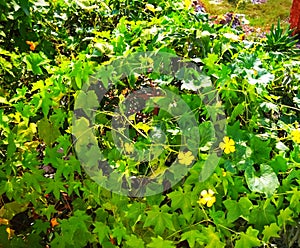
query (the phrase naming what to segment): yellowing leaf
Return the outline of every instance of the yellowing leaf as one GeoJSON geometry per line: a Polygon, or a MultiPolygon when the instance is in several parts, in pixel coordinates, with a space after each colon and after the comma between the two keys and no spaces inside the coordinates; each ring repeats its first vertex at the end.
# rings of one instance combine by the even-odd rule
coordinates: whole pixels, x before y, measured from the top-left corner
{"type": "Polygon", "coordinates": [[[140,122],[136,125],[135,126],[136,128],[141,130],[145,132],[146,133],[148,133],[150,129],[151,129],[153,128],[148,125],[144,123],[140,122]]]}
{"type": "Polygon", "coordinates": [[[57,126],[56,128],[48,119],[45,118],[37,122],[38,132],[40,138],[44,140],[44,141],[47,145],[51,146],[60,135],[60,132],[57,126]]]}
{"type": "Polygon", "coordinates": [[[133,114],[129,116],[128,119],[128,120],[133,121],[135,120],[135,114],[133,114]]]}
{"type": "Polygon", "coordinates": [[[8,234],[8,239],[11,239],[14,234],[15,231],[12,229],[8,227],[7,226],[6,231],[8,234]]]}
{"type": "Polygon", "coordinates": [[[32,86],[31,92],[33,92],[37,90],[42,90],[45,86],[43,81],[41,80],[38,81],[32,84],[33,88],[32,86]]]}
{"type": "Polygon", "coordinates": [[[9,103],[5,97],[0,97],[0,103],[6,104],[10,104],[9,103]]]}
{"type": "Polygon", "coordinates": [[[0,225],[8,225],[9,224],[9,220],[2,218],[0,218],[0,225]]]}

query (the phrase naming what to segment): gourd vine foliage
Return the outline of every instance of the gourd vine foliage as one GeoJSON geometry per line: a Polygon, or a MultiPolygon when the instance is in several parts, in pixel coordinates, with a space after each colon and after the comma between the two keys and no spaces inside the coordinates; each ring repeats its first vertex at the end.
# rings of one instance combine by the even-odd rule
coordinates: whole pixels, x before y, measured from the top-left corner
{"type": "MultiPolygon", "coordinates": [[[[241,30],[214,23],[208,14],[196,12],[191,6],[191,1],[81,0],[37,0],[0,0],[0,225],[0,247],[225,247],[269,247],[273,244],[289,247],[296,243],[300,244],[299,227],[300,201],[300,91],[299,87],[300,71],[300,62],[293,43],[286,44],[281,41],[287,38],[278,25],[266,39],[246,40],[241,30]],[[77,157],[72,136],[72,120],[75,100],[80,90],[101,67],[135,52],[148,51],[175,54],[197,65],[206,77],[210,79],[219,95],[226,117],[226,137],[218,149],[222,153],[221,158],[205,181],[198,180],[200,175],[206,177],[203,169],[213,137],[209,130],[212,125],[210,115],[198,95],[183,82],[177,81],[167,75],[146,73],[116,81],[99,108],[96,117],[97,124],[94,131],[105,157],[114,167],[133,176],[143,175],[154,176],[167,168],[177,150],[171,148],[181,144],[179,132],[173,117],[162,111],[151,117],[151,108],[141,112],[142,117],[135,116],[130,131],[135,140],[134,148],[138,150],[152,143],[149,130],[154,129],[153,123],[159,119],[166,138],[173,147],[165,147],[157,159],[144,163],[133,162],[113,145],[111,125],[114,108],[130,93],[154,82],[163,82],[163,87],[180,96],[190,108],[199,122],[197,129],[200,139],[200,148],[188,173],[177,185],[159,194],[138,198],[119,195],[101,187],[87,175],[77,157]]],[[[189,156],[180,156],[182,163],[189,165],[189,156]]],[[[133,148],[128,143],[126,150],[130,153],[133,148]]]]}

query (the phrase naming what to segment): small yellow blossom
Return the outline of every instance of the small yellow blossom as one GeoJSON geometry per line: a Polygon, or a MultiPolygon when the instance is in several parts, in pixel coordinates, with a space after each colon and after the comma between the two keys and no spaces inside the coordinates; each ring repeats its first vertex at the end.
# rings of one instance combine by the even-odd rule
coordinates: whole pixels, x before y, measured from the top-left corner
{"type": "Polygon", "coordinates": [[[223,151],[224,149],[225,154],[228,154],[235,151],[235,143],[233,139],[231,139],[227,136],[226,135],[223,139],[224,142],[221,142],[219,145],[219,146],[223,151]]]}
{"type": "Polygon", "coordinates": [[[180,151],[178,155],[179,162],[180,164],[189,165],[192,163],[195,158],[192,154],[192,152],[190,151],[186,152],[182,152],[180,151]]]}
{"type": "Polygon", "coordinates": [[[209,188],[207,192],[207,190],[203,190],[200,195],[201,195],[199,199],[200,200],[196,202],[200,203],[198,204],[205,205],[206,203],[207,207],[211,207],[216,201],[216,197],[214,195],[215,193],[210,189],[209,188]]]}
{"type": "Polygon", "coordinates": [[[134,146],[130,143],[125,143],[124,147],[125,145],[125,150],[128,154],[133,153],[134,149],[134,146]]]}
{"type": "Polygon", "coordinates": [[[300,143],[300,128],[296,129],[292,131],[291,132],[292,140],[297,143],[300,143]]]}

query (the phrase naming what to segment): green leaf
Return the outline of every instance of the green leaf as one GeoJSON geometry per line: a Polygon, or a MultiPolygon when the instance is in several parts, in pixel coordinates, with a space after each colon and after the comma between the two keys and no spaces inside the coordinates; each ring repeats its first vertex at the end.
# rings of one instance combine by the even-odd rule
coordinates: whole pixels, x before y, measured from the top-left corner
{"type": "Polygon", "coordinates": [[[219,159],[220,159],[216,153],[211,153],[213,154],[209,154],[208,157],[207,157],[202,169],[201,170],[199,177],[199,181],[203,182],[209,178],[213,173],[218,164],[219,159]]]}
{"type": "Polygon", "coordinates": [[[288,168],[287,164],[287,160],[281,156],[276,156],[275,159],[273,159],[270,163],[270,165],[273,169],[276,174],[277,174],[281,171],[282,172],[286,172],[287,168],[288,168]]]}
{"type": "Polygon", "coordinates": [[[38,219],[36,219],[34,224],[33,227],[39,235],[41,233],[47,234],[47,230],[49,229],[49,222],[38,219]]]}
{"type": "Polygon", "coordinates": [[[114,227],[112,235],[113,237],[117,238],[117,242],[119,246],[120,245],[122,241],[122,240],[126,235],[127,231],[126,233],[126,228],[121,224],[117,225],[119,226],[114,227]]]}
{"type": "Polygon", "coordinates": [[[143,248],[145,247],[144,242],[141,238],[139,238],[136,236],[132,234],[131,235],[126,237],[126,245],[132,248],[137,248],[135,247],[143,248]]]}
{"type": "Polygon", "coordinates": [[[98,239],[100,243],[101,245],[105,239],[109,239],[110,228],[105,224],[101,222],[95,222],[93,225],[95,226],[95,230],[94,228],[93,233],[96,233],[98,237],[98,239]]]}
{"type": "Polygon", "coordinates": [[[250,226],[247,230],[246,233],[242,232],[241,234],[241,238],[236,242],[235,247],[236,248],[250,248],[258,246],[260,246],[261,242],[260,241],[257,237],[257,236],[259,232],[258,230],[254,229],[250,226]]]}
{"type": "Polygon", "coordinates": [[[245,140],[247,136],[245,132],[246,131],[241,130],[240,126],[241,126],[240,122],[239,121],[235,122],[232,126],[228,125],[227,126],[227,135],[230,137],[234,137],[235,141],[245,140]]]}
{"type": "Polygon", "coordinates": [[[263,163],[260,167],[260,171],[258,172],[255,171],[254,167],[248,167],[245,172],[245,176],[247,184],[250,190],[252,191],[266,194],[267,197],[271,197],[276,190],[279,186],[280,185],[278,179],[276,175],[270,166],[263,163]]]}
{"type": "Polygon", "coordinates": [[[58,128],[53,125],[48,119],[44,118],[37,122],[38,132],[40,138],[43,139],[46,144],[46,145],[51,146],[55,141],[61,134],[58,128]]]}
{"type": "Polygon", "coordinates": [[[168,240],[163,240],[159,235],[158,238],[152,238],[154,237],[150,238],[153,240],[147,245],[147,247],[154,248],[174,248],[177,246],[173,245],[173,242],[168,240]]]}
{"type": "Polygon", "coordinates": [[[52,100],[50,95],[46,92],[43,92],[42,95],[42,103],[41,105],[42,111],[43,112],[45,119],[47,115],[48,116],[49,111],[51,106],[53,106],[53,100],[52,100]]]}
{"type": "Polygon", "coordinates": [[[65,191],[66,189],[64,185],[65,184],[60,181],[54,180],[50,180],[50,181],[47,185],[47,189],[45,193],[46,194],[53,192],[54,195],[57,200],[61,199],[60,198],[60,193],[61,191],[65,191]]]}
{"type": "Polygon", "coordinates": [[[17,148],[15,142],[15,137],[13,133],[9,133],[8,136],[7,140],[8,138],[7,154],[7,158],[11,158],[14,154],[15,153],[17,148]]]}
{"type": "Polygon", "coordinates": [[[290,205],[289,207],[297,213],[299,214],[300,212],[300,203],[299,205],[300,199],[300,190],[299,192],[296,186],[294,189],[293,187],[293,191],[292,196],[290,200],[290,205]]]}
{"type": "Polygon", "coordinates": [[[209,142],[212,140],[212,133],[213,127],[211,122],[207,121],[205,122],[204,122],[199,125],[199,129],[200,141],[199,146],[203,149],[207,144],[209,142]]]}
{"type": "MultiPolygon", "coordinates": [[[[74,215],[67,219],[62,220],[60,225],[61,231],[61,236],[64,237],[64,240],[68,241],[68,246],[75,247],[84,247],[88,243],[86,242],[92,241],[92,236],[88,228],[89,225],[92,221],[91,217],[84,212],[86,211],[75,210],[74,215]]],[[[59,246],[62,247],[66,247],[64,246],[59,246]]]]}
{"type": "Polygon", "coordinates": [[[294,221],[292,217],[293,216],[293,212],[288,206],[287,208],[283,210],[282,208],[280,211],[280,213],[278,217],[278,224],[279,226],[284,228],[284,230],[286,230],[286,226],[287,224],[291,224],[295,222],[294,221]]]}
{"type": "Polygon", "coordinates": [[[49,61],[45,55],[41,53],[40,54],[31,52],[29,55],[25,56],[24,61],[26,63],[27,67],[28,70],[32,71],[35,75],[39,75],[43,74],[43,72],[41,66],[44,65],[48,64],[49,61]]]}
{"type": "Polygon", "coordinates": [[[53,216],[54,213],[57,213],[57,210],[56,210],[54,205],[50,205],[46,206],[43,210],[42,208],[42,213],[46,216],[49,221],[50,219],[50,217],[53,216]]]}
{"type": "Polygon", "coordinates": [[[227,218],[229,222],[233,222],[239,218],[239,217],[243,217],[245,220],[250,214],[250,210],[252,207],[253,206],[251,201],[246,197],[242,197],[239,201],[239,202],[232,200],[229,199],[224,201],[224,204],[228,212],[227,213],[227,218]]]}
{"type": "Polygon", "coordinates": [[[225,246],[225,244],[224,243],[220,241],[220,236],[218,232],[216,232],[214,227],[213,226],[209,226],[208,228],[203,229],[203,231],[206,237],[206,240],[207,246],[204,247],[207,248],[224,248],[225,246]]]}
{"type": "Polygon", "coordinates": [[[249,220],[249,224],[253,224],[255,228],[261,231],[263,230],[264,226],[272,223],[276,221],[276,211],[275,207],[271,204],[267,204],[265,207],[265,203],[267,202],[260,202],[260,205],[254,207],[250,214],[249,220]]]}
{"type": "Polygon", "coordinates": [[[263,232],[262,232],[264,236],[263,239],[263,241],[267,243],[271,237],[278,238],[281,236],[279,234],[278,236],[278,231],[282,230],[280,229],[276,223],[272,223],[271,225],[267,226],[265,226],[263,232]]]}
{"type": "Polygon", "coordinates": [[[174,191],[167,195],[172,200],[171,205],[172,209],[175,210],[179,208],[181,209],[184,217],[189,221],[193,213],[192,211],[191,202],[191,192],[188,192],[174,191]]]}
{"type": "Polygon", "coordinates": [[[241,115],[242,113],[243,115],[244,109],[244,101],[243,103],[239,103],[239,104],[235,106],[231,114],[230,118],[229,122],[230,120],[230,122],[235,120],[237,116],[241,115]]]}
{"type": "Polygon", "coordinates": [[[272,149],[269,145],[270,141],[263,141],[259,138],[255,136],[253,136],[250,141],[250,146],[252,150],[252,152],[251,156],[252,160],[258,163],[269,161],[270,157],[270,153],[272,149]]]}
{"type": "Polygon", "coordinates": [[[190,231],[184,232],[181,236],[181,241],[187,240],[189,245],[189,247],[193,248],[195,246],[195,242],[196,242],[200,245],[203,245],[203,241],[206,239],[205,235],[198,230],[192,230],[190,231]]]}
{"type": "Polygon", "coordinates": [[[163,211],[162,209],[155,205],[154,207],[153,205],[153,210],[150,210],[146,212],[147,216],[144,225],[144,227],[154,226],[154,231],[159,235],[161,235],[164,231],[167,228],[173,231],[175,231],[172,220],[172,215],[164,212],[163,211]]]}

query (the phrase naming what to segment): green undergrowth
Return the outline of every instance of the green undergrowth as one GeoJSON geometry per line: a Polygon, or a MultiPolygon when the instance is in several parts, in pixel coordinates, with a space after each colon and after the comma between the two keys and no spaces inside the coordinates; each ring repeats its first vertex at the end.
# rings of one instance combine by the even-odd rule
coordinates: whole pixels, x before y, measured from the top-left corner
{"type": "Polygon", "coordinates": [[[208,14],[195,13],[190,1],[168,0],[163,1],[65,0],[15,0],[0,2],[0,248],[43,247],[60,248],[133,247],[173,248],[182,247],[218,248],[293,247],[299,245],[300,183],[300,57],[290,30],[284,31],[280,23],[274,26],[264,39],[248,40],[241,29],[211,22],[208,14]],[[130,99],[132,94],[144,100],[144,105],[134,98],[130,99]],[[189,67],[182,66],[189,61],[189,67]]]}

